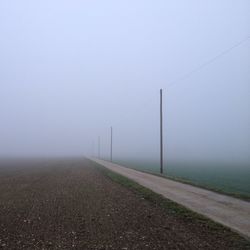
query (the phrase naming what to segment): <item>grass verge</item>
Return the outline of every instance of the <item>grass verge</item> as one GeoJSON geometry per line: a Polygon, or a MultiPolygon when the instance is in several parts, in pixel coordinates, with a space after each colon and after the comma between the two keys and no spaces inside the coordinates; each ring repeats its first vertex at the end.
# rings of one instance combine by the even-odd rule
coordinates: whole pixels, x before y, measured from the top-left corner
{"type": "Polygon", "coordinates": [[[250,249],[250,241],[245,237],[240,235],[229,228],[212,220],[189,209],[158,194],[123,176],[110,170],[95,162],[91,161],[92,166],[93,165],[106,176],[115,182],[129,189],[141,198],[145,199],[155,206],[158,206],[163,209],[164,213],[170,215],[175,216],[185,222],[195,224],[201,227],[206,229],[209,233],[216,234],[221,234],[234,244],[237,248],[235,249],[250,249]]]}

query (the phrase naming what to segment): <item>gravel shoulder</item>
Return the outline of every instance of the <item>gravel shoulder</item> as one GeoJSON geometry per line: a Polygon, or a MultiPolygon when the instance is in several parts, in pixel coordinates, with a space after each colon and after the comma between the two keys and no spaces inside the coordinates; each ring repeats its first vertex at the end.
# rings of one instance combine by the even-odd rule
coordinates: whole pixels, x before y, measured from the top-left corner
{"type": "Polygon", "coordinates": [[[38,161],[34,160],[0,164],[0,249],[138,249],[249,249],[249,245],[240,237],[228,231],[212,231],[204,224],[193,221],[191,217],[185,221],[171,212],[164,211],[159,204],[150,202],[138,193],[114,181],[103,173],[93,162],[85,159],[56,159],[58,160],[38,161]]]}

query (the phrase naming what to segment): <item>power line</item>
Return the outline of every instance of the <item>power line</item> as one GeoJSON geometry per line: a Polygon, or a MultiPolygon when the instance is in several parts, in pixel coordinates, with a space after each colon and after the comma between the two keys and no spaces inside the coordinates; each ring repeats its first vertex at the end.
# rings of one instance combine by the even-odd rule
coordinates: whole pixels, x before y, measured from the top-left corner
{"type": "MultiPolygon", "coordinates": [[[[222,51],[216,55],[198,66],[190,71],[184,74],[178,78],[170,82],[167,86],[168,88],[173,86],[177,84],[182,81],[191,76],[205,67],[215,62],[219,58],[224,56],[233,50],[237,48],[246,42],[250,39],[250,35],[249,35],[232,46],[222,51]]],[[[141,108],[143,108],[142,110],[147,110],[147,106],[155,99],[155,97],[149,99],[139,107],[135,108],[137,110],[141,110],[141,108]]],[[[127,119],[131,117],[131,114],[129,113],[125,116],[122,117],[124,118],[123,121],[125,118],[127,119]]],[[[118,123],[118,124],[121,122],[125,122],[120,120],[118,123]]],[[[100,156],[100,148],[99,150],[99,158],[100,156]]]]}
{"type": "MultiPolygon", "coordinates": [[[[191,76],[205,67],[211,64],[221,57],[227,54],[231,51],[240,46],[246,42],[250,39],[250,35],[248,35],[248,36],[241,40],[237,43],[230,47],[222,51],[216,55],[205,62],[201,64],[195,68],[188,72],[184,74],[178,78],[170,82],[167,86],[167,88],[171,87],[177,84],[182,81],[191,76]]],[[[142,107],[142,110],[146,110],[147,106],[153,101],[155,97],[149,99],[139,107],[136,108],[136,110],[141,110],[142,107]]],[[[128,115],[125,116],[125,118],[129,118],[131,116],[129,112],[128,115]]],[[[118,123],[120,123],[119,121],[118,123]]]]}
{"type": "Polygon", "coordinates": [[[184,74],[180,77],[174,80],[168,84],[168,87],[170,87],[187,78],[199,71],[208,65],[211,64],[219,58],[225,55],[234,49],[240,46],[248,40],[250,39],[250,35],[248,36],[237,43],[221,52],[212,58],[211,58],[207,61],[203,63],[197,67],[193,69],[187,73],[184,74]]]}

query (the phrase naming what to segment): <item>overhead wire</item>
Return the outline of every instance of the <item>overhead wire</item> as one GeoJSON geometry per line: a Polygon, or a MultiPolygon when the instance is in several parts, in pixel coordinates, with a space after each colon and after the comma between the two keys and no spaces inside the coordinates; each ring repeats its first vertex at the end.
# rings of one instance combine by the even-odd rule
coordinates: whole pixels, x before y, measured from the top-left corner
{"type": "Polygon", "coordinates": [[[211,64],[221,57],[222,57],[230,52],[234,49],[240,46],[244,43],[248,41],[250,39],[250,35],[241,40],[237,43],[230,47],[224,50],[215,56],[211,58],[205,62],[201,64],[195,68],[184,74],[178,78],[170,82],[167,86],[170,87],[182,81],[191,76],[202,69],[210,64],[211,64]]]}
{"type": "MultiPolygon", "coordinates": [[[[239,47],[243,44],[250,40],[250,34],[243,39],[241,39],[241,40],[230,47],[222,51],[213,57],[203,63],[199,65],[193,69],[167,84],[167,89],[170,87],[174,86],[177,84],[190,77],[204,68],[209,65],[215,62],[219,58],[224,56],[233,50],[239,47]]],[[[154,99],[153,97],[149,99],[141,105],[133,110],[141,110],[142,106],[144,111],[148,110],[146,108],[150,102],[151,104],[154,99]]],[[[131,117],[131,113],[128,113],[128,116],[124,117],[127,118],[127,119],[131,117]]],[[[121,122],[125,122],[123,118],[118,124],[121,122]]],[[[117,124],[118,123],[114,124],[117,125],[117,124]]]]}

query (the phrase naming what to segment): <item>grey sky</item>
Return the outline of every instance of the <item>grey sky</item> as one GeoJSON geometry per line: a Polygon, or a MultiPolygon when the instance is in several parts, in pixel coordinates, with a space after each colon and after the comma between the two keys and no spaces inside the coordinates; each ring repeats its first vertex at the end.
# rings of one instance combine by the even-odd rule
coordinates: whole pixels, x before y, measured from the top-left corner
{"type": "Polygon", "coordinates": [[[158,157],[159,145],[159,113],[158,108],[159,88],[164,88],[164,119],[165,149],[167,158],[173,160],[220,160],[232,162],[250,163],[250,39],[241,45],[195,73],[171,86],[169,84],[250,35],[250,4],[249,0],[173,1],[11,1],[0,0],[0,156],[29,155],[76,155],[90,153],[96,148],[97,136],[102,135],[102,154],[107,156],[109,139],[109,126],[114,125],[114,156],[119,157],[124,156],[145,158],[150,157],[158,157]]]}

